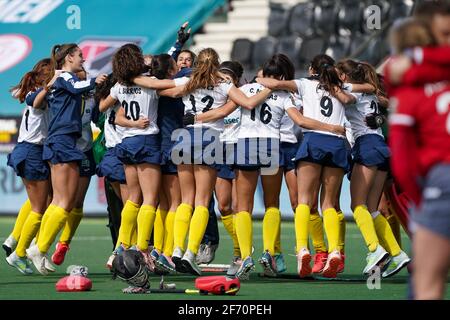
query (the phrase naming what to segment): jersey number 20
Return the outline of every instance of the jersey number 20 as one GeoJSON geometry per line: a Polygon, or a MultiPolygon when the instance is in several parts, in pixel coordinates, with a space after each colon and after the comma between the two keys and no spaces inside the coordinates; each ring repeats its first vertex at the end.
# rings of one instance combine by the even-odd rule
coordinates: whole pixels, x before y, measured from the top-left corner
{"type": "Polygon", "coordinates": [[[122,106],[125,110],[126,119],[135,121],[139,120],[140,114],[140,107],[138,102],[136,101],[130,101],[130,102],[129,106],[128,103],[126,101],[122,101],[122,106]]]}

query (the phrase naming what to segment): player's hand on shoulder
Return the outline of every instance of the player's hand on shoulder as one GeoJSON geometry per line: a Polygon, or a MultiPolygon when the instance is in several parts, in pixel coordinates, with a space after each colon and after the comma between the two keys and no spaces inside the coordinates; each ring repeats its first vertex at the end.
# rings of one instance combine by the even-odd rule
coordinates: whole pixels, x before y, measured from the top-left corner
{"type": "Polygon", "coordinates": [[[101,74],[97,76],[95,82],[98,84],[100,84],[104,82],[107,78],[107,74],[101,74]]]}

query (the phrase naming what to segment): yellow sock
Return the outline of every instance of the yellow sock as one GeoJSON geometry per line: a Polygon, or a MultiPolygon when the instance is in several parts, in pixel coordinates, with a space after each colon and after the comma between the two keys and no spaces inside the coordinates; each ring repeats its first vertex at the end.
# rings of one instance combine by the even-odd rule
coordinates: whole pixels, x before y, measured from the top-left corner
{"type": "Polygon", "coordinates": [[[167,214],[164,227],[165,227],[164,238],[164,248],[163,252],[165,256],[171,256],[173,252],[174,240],[174,228],[175,212],[171,211],[170,210],[167,214]]]}
{"type": "Polygon", "coordinates": [[[37,245],[40,252],[45,253],[47,252],[54,241],[57,235],[62,229],[65,226],[69,213],[62,208],[54,205],[51,215],[48,219],[45,225],[43,232],[39,237],[37,245]]]}
{"type": "Polygon", "coordinates": [[[337,212],[339,220],[339,242],[338,244],[339,250],[342,253],[346,252],[345,251],[345,241],[346,225],[345,216],[344,214],[341,210],[337,212]]]}
{"type": "Polygon", "coordinates": [[[281,242],[281,220],[278,228],[277,235],[274,248],[276,254],[282,253],[281,242]]]}
{"type": "Polygon", "coordinates": [[[22,230],[16,249],[16,254],[20,257],[26,257],[26,249],[29,247],[32,240],[35,236],[39,229],[41,222],[42,218],[42,214],[31,211],[23,226],[22,230]]]}
{"type": "Polygon", "coordinates": [[[48,221],[48,219],[51,215],[55,206],[52,204],[50,204],[47,208],[45,212],[42,217],[42,221],[41,222],[40,227],[37,232],[35,238],[36,238],[36,242],[34,243],[37,243],[39,239],[39,236],[44,229],[47,221],[48,221]]]}
{"type": "Polygon", "coordinates": [[[373,220],[371,215],[368,211],[366,206],[360,205],[355,208],[353,215],[356,222],[362,234],[366,244],[368,248],[371,252],[375,251],[377,246],[379,242],[375,229],[373,220]]]}
{"type": "Polygon", "coordinates": [[[122,243],[124,247],[128,249],[132,243],[132,239],[131,241],[133,230],[136,228],[137,218],[140,206],[136,204],[131,201],[127,200],[122,210],[121,215],[121,223],[119,231],[119,236],[118,238],[121,244],[122,243]]]}
{"type": "Polygon", "coordinates": [[[328,252],[330,253],[334,251],[339,249],[338,242],[339,244],[339,218],[337,213],[334,208],[330,208],[323,211],[323,222],[328,242],[328,252]]]}
{"type": "Polygon", "coordinates": [[[299,204],[296,209],[295,216],[295,223],[296,245],[296,251],[298,252],[300,249],[308,247],[308,227],[310,219],[310,206],[303,204],[299,204]]]}
{"type": "Polygon", "coordinates": [[[207,207],[201,206],[197,206],[194,211],[191,221],[189,230],[189,234],[188,249],[193,253],[197,254],[200,244],[202,240],[208,223],[209,217],[209,211],[207,207]]]}
{"type": "Polygon", "coordinates": [[[242,211],[236,214],[236,232],[239,243],[241,254],[241,258],[244,259],[251,255],[252,245],[252,218],[249,212],[242,211]]]}
{"type": "Polygon", "coordinates": [[[156,208],[150,205],[142,205],[139,211],[137,219],[137,235],[138,233],[137,245],[140,250],[145,251],[148,249],[148,245],[153,228],[156,215],[156,208]]]}
{"type": "Polygon", "coordinates": [[[178,247],[185,250],[185,243],[186,237],[188,233],[191,218],[193,210],[192,206],[182,203],[177,207],[174,224],[174,248],[178,247]]]}
{"type": "Polygon", "coordinates": [[[390,214],[386,219],[388,222],[390,226],[398,244],[401,248],[402,245],[401,238],[400,224],[397,217],[393,214],[390,214]]]}
{"type": "Polygon", "coordinates": [[[162,252],[163,248],[164,242],[165,227],[164,226],[167,215],[167,211],[162,209],[158,208],[156,212],[156,216],[154,224],[154,248],[158,250],[158,252],[162,252]]]}
{"type": "Polygon", "coordinates": [[[133,228],[131,232],[130,242],[130,246],[135,246],[137,245],[138,237],[138,233],[137,222],[136,220],[136,224],[133,228]]]}
{"type": "Polygon", "coordinates": [[[385,248],[391,256],[397,256],[401,251],[401,249],[397,242],[389,224],[386,219],[382,214],[378,214],[374,220],[373,219],[376,232],[378,237],[383,239],[383,241],[385,244],[385,248]]]}
{"type": "Polygon", "coordinates": [[[310,214],[309,225],[309,232],[311,236],[314,249],[315,252],[327,252],[324,236],[323,222],[322,218],[319,213],[320,212],[314,212],[310,214]]]}
{"type": "Polygon", "coordinates": [[[281,214],[279,208],[271,207],[266,210],[263,221],[263,240],[264,250],[268,250],[272,257],[275,253],[275,243],[277,239],[277,235],[279,232],[279,228],[281,221],[281,214]]]}
{"type": "Polygon", "coordinates": [[[15,224],[13,230],[11,234],[13,238],[17,241],[21,240],[20,239],[21,232],[24,224],[32,209],[31,208],[31,204],[29,199],[27,199],[20,209],[16,219],[15,224]]]}
{"type": "Polygon", "coordinates": [[[68,217],[64,228],[59,240],[59,242],[66,244],[70,243],[80,223],[83,216],[83,208],[73,208],[70,213],[68,217]]]}
{"type": "Polygon", "coordinates": [[[240,256],[239,242],[238,241],[235,229],[235,215],[233,214],[229,214],[231,215],[223,216],[221,218],[224,226],[226,230],[230,236],[233,242],[233,256],[240,256]]]}

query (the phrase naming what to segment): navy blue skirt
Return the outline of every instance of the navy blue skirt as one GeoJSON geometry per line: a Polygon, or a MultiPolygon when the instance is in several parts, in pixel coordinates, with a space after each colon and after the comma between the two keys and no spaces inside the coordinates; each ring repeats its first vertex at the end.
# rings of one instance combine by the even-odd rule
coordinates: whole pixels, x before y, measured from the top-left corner
{"type": "Polygon", "coordinates": [[[83,152],[76,147],[76,143],[79,135],[73,134],[69,134],[67,135],[60,135],[52,136],[47,139],[44,144],[43,153],[43,160],[48,161],[53,164],[64,163],[76,162],[78,163],[85,157],[83,152]]]}
{"type": "Polygon", "coordinates": [[[47,180],[49,177],[50,170],[47,162],[42,159],[43,151],[43,146],[26,142],[21,142],[16,145],[11,153],[7,156],[7,165],[13,168],[16,174],[16,175],[28,180],[47,180]]]}
{"type": "Polygon", "coordinates": [[[385,171],[389,171],[389,161],[391,153],[387,145],[384,140],[380,135],[374,134],[369,134],[358,137],[356,140],[352,150],[353,162],[369,167],[376,166],[378,170],[385,171]]]}
{"type": "Polygon", "coordinates": [[[115,152],[115,148],[109,148],[106,152],[102,160],[97,167],[96,172],[99,177],[105,177],[109,180],[113,182],[118,182],[125,185],[126,181],[125,174],[123,164],[117,157],[115,152]]]}
{"type": "Polygon", "coordinates": [[[158,136],[156,135],[140,135],[129,137],[124,138],[120,144],[116,145],[115,149],[117,157],[123,164],[138,164],[147,163],[151,164],[160,165],[161,161],[161,155],[158,136]]]}
{"type": "Polygon", "coordinates": [[[296,162],[301,161],[316,163],[323,166],[341,168],[346,172],[350,171],[351,156],[346,144],[346,140],[336,136],[312,132],[305,132],[304,137],[297,152],[295,159],[296,162]]]}

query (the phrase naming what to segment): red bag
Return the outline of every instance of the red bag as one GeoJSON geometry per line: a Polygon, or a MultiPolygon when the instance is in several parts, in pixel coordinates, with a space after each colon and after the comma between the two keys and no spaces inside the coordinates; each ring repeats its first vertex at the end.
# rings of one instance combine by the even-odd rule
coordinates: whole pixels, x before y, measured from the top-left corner
{"type": "Polygon", "coordinates": [[[75,275],[69,275],[71,276],[66,276],[60,279],[56,284],[56,291],[61,292],[74,292],[87,291],[91,290],[92,286],[92,281],[88,278],[83,276],[75,275]]]}

